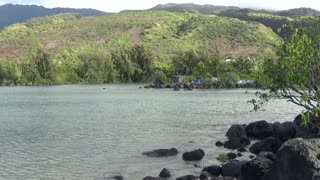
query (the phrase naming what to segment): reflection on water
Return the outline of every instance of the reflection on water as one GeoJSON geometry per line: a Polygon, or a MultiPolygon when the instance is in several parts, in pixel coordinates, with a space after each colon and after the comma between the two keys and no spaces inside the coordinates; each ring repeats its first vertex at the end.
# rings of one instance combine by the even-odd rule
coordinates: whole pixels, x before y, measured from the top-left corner
{"type": "Polygon", "coordinates": [[[181,151],[192,150],[196,148],[203,148],[207,154],[201,165],[208,165],[216,163],[215,157],[222,150],[214,147],[215,141],[224,139],[225,132],[229,125],[235,123],[248,123],[256,120],[281,121],[292,120],[300,109],[284,101],[276,100],[267,105],[264,112],[249,112],[252,107],[245,102],[254,97],[254,90],[247,95],[244,90],[220,90],[175,92],[170,90],[154,90],[138,89],[138,85],[88,85],[84,86],[23,87],[0,87],[0,179],[67,179],[103,179],[110,176],[120,174],[133,180],[149,175],[157,176],[163,167],[171,168],[174,175],[182,175],[188,173],[200,171],[200,169],[190,168],[194,165],[182,161],[180,156],[161,159],[149,158],[140,155],[143,151],[155,149],[176,147],[181,151]],[[106,90],[101,89],[106,86],[106,90]]]}

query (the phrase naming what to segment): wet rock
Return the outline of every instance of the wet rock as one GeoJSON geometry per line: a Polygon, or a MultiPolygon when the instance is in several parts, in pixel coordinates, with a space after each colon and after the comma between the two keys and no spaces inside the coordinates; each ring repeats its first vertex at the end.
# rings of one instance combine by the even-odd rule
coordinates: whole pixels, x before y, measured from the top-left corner
{"type": "Polygon", "coordinates": [[[239,157],[242,157],[244,155],[241,153],[237,153],[238,158],[239,157]]]}
{"type": "Polygon", "coordinates": [[[143,180],[161,180],[161,178],[148,176],[142,179],[143,180]]]}
{"type": "Polygon", "coordinates": [[[213,177],[212,180],[236,180],[232,177],[213,177]]]}
{"type": "Polygon", "coordinates": [[[205,155],[205,152],[201,149],[197,149],[199,150],[190,151],[192,152],[187,152],[183,153],[182,157],[184,161],[198,161],[202,160],[205,155]]]}
{"type": "Polygon", "coordinates": [[[294,123],[296,130],[296,137],[302,138],[306,139],[319,138],[319,134],[318,136],[319,129],[314,127],[310,124],[306,125],[304,124],[302,119],[302,115],[300,114],[294,119],[294,123]]]}
{"type": "Polygon", "coordinates": [[[151,151],[145,152],[142,154],[149,157],[163,157],[174,156],[178,154],[179,153],[177,149],[176,148],[172,148],[170,149],[159,149],[151,151]]]}
{"type": "Polygon", "coordinates": [[[247,150],[243,147],[241,147],[236,151],[241,152],[246,152],[247,150]]]}
{"type": "Polygon", "coordinates": [[[220,141],[217,141],[215,145],[218,147],[223,147],[224,145],[225,144],[220,141]]]}
{"type": "Polygon", "coordinates": [[[234,153],[227,153],[228,158],[229,160],[234,159],[238,158],[236,157],[238,156],[234,153]]]}
{"type": "Polygon", "coordinates": [[[240,140],[240,144],[243,146],[247,146],[251,144],[251,140],[247,137],[241,137],[240,140]]]}
{"type": "Polygon", "coordinates": [[[276,160],[273,163],[272,170],[271,168],[270,175],[266,178],[263,180],[320,180],[320,143],[319,139],[311,139],[307,140],[299,138],[293,139],[285,142],[279,150],[276,156],[276,160]]]}
{"type": "Polygon", "coordinates": [[[283,141],[290,139],[295,138],[296,134],[296,130],[295,126],[293,122],[289,122],[281,123],[278,122],[273,124],[273,133],[274,137],[278,137],[279,138],[283,141]]]}
{"type": "Polygon", "coordinates": [[[203,171],[205,171],[209,173],[210,175],[215,176],[220,176],[221,172],[221,168],[222,169],[220,166],[212,165],[214,166],[209,166],[204,168],[203,171]]]}
{"type": "Polygon", "coordinates": [[[241,147],[240,138],[235,138],[231,139],[225,142],[224,144],[224,148],[230,149],[234,150],[237,149],[241,147]]]}
{"type": "Polygon", "coordinates": [[[209,176],[207,172],[202,172],[199,178],[201,179],[199,180],[208,180],[209,178],[209,176]]]}
{"type": "Polygon", "coordinates": [[[123,180],[125,178],[122,176],[115,176],[108,179],[120,180],[123,180]]]}
{"type": "Polygon", "coordinates": [[[273,129],[272,125],[265,121],[259,121],[251,123],[246,127],[246,129],[245,130],[248,137],[250,137],[258,139],[264,139],[273,135],[273,129]]]}
{"type": "Polygon", "coordinates": [[[228,139],[239,138],[244,137],[242,136],[246,136],[246,134],[244,126],[239,124],[235,124],[234,126],[233,124],[227,132],[226,135],[228,139]]]}
{"type": "Polygon", "coordinates": [[[256,157],[254,155],[250,155],[249,157],[250,159],[254,159],[256,157]]]}
{"type": "Polygon", "coordinates": [[[241,172],[241,168],[244,163],[243,161],[233,160],[223,165],[222,168],[221,175],[223,176],[227,176],[237,178],[239,177],[241,172]]]}
{"type": "Polygon", "coordinates": [[[266,158],[273,161],[275,160],[276,156],[274,153],[270,152],[261,152],[256,156],[259,157],[266,158]]]}
{"type": "Polygon", "coordinates": [[[260,142],[258,142],[251,146],[250,149],[249,149],[251,153],[257,154],[264,151],[267,152],[272,152],[276,154],[278,150],[281,146],[282,145],[282,141],[278,138],[273,137],[269,137],[260,142]]]}
{"type": "Polygon", "coordinates": [[[188,175],[184,176],[181,177],[175,179],[177,180],[196,180],[197,178],[193,175],[188,175]]]}
{"type": "Polygon", "coordinates": [[[165,168],[160,172],[159,177],[162,178],[170,178],[171,176],[171,174],[169,170],[165,168]]]}
{"type": "Polygon", "coordinates": [[[267,174],[268,174],[271,169],[272,163],[272,161],[268,159],[260,157],[257,158],[252,160],[248,162],[244,163],[241,169],[241,173],[240,180],[262,180],[263,177],[267,174]]]}

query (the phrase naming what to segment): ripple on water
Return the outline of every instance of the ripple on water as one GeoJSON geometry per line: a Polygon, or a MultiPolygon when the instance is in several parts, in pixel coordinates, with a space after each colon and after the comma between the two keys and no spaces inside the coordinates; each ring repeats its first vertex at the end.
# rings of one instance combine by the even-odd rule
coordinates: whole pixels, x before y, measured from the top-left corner
{"type": "Polygon", "coordinates": [[[245,90],[221,90],[182,92],[174,92],[170,90],[154,90],[138,89],[138,85],[100,85],[91,86],[22,87],[0,88],[0,179],[54,179],[58,180],[67,179],[94,179],[101,180],[107,177],[120,174],[133,179],[139,179],[148,175],[157,175],[164,166],[171,169],[174,175],[178,176],[193,172],[197,173],[200,169],[192,168],[193,164],[186,163],[181,160],[181,153],[177,157],[161,158],[150,158],[142,156],[142,152],[155,149],[176,147],[182,152],[202,147],[207,153],[206,158],[199,164],[204,166],[216,163],[215,156],[222,151],[214,146],[215,141],[223,139],[228,126],[234,123],[246,123],[263,119],[271,121],[279,121],[292,120],[299,109],[283,101],[275,101],[266,106],[266,111],[249,113],[252,107],[245,102],[254,97],[254,93],[245,94],[245,90]],[[102,91],[102,87],[107,87],[106,91],[102,91]]]}

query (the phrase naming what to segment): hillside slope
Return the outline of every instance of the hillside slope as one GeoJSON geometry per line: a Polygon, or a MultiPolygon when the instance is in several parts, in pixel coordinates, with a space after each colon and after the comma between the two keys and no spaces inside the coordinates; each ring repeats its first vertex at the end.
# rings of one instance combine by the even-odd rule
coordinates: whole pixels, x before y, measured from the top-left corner
{"type": "Polygon", "coordinates": [[[42,6],[30,5],[20,5],[6,4],[1,6],[0,7],[0,29],[1,29],[6,26],[9,25],[20,22],[24,22],[29,19],[38,17],[49,16],[56,14],[65,13],[77,13],[83,16],[95,16],[106,15],[107,13],[100,11],[92,9],[83,9],[61,8],[57,8],[49,9],[42,6]]]}
{"type": "Polygon", "coordinates": [[[25,23],[16,24],[8,27],[0,32],[0,59],[11,59],[25,56],[31,49],[42,45],[48,52],[57,52],[67,48],[80,48],[84,46],[98,47],[107,49],[111,49],[128,44],[142,43],[151,47],[153,53],[160,61],[167,61],[178,51],[193,49],[202,49],[204,48],[213,53],[218,52],[224,57],[236,57],[244,54],[257,55],[261,56],[266,52],[272,52],[275,45],[281,41],[279,37],[268,28],[258,23],[241,21],[237,19],[203,15],[183,13],[175,13],[156,11],[145,11],[141,12],[127,13],[96,17],[82,17],[72,14],[66,14],[49,17],[34,19],[25,23]]]}

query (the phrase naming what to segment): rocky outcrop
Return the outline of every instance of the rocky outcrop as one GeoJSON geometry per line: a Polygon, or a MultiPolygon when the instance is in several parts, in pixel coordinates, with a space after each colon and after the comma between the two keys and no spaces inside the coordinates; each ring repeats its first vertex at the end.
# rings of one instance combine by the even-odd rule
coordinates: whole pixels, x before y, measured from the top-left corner
{"type": "Polygon", "coordinates": [[[320,143],[319,139],[311,139],[307,140],[299,138],[296,139],[293,139],[285,142],[279,150],[276,156],[276,159],[273,164],[272,169],[267,177],[262,180],[320,180],[320,143]]]}
{"type": "Polygon", "coordinates": [[[237,178],[240,176],[241,170],[242,165],[246,162],[243,161],[233,160],[227,163],[222,166],[221,175],[223,176],[227,176],[237,178]]]}
{"type": "Polygon", "coordinates": [[[236,124],[234,125],[232,125],[227,132],[226,135],[228,139],[240,138],[244,136],[246,136],[245,127],[244,125],[236,124]]]}
{"type": "Polygon", "coordinates": [[[184,176],[177,178],[175,179],[177,180],[195,180],[198,178],[193,175],[186,175],[188,176],[184,176]]]}
{"type": "Polygon", "coordinates": [[[205,171],[209,173],[210,175],[215,176],[220,176],[221,172],[221,167],[220,166],[212,165],[214,166],[209,166],[204,168],[203,171],[205,171]]]}
{"type": "Polygon", "coordinates": [[[182,157],[184,161],[198,161],[202,160],[205,155],[205,152],[201,149],[197,149],[199,150],[190,151],[192,152],[187,152],[183,153],[182,157]]]}
{"type": "Polygon", "coordinates": [[[285,141],[289,139],[295,138],[296,134],[296,128],[293,122],[287,122],[281,123],[277,122],[273,124],[273,136],[278,138],[282,140],[283,141],[285,141]]]}
{"type": "Polygon", "coordinates": [[[273,135],[273,129],[272,125],[265,121],[259,121],[251,123],[246,127],[245,131],[248,137],[259,139],[261,140],[271,136],[273,135]]]}
{"type": "Polygon", "coordinates": [[[169,149],[159,149],[151,151],[145,152],[144,151],[143,155],[151,157],[163,157],[174,156],[178,154],[179,152],[176,148],[173,148],[169,149]]]}
{"type": "Polygon", "coordinates": [[[261,157],[259,157],[243,164],[241,170],[240,180],[260,180],[267,174],[268,174],[270,170],[272,165],[272,161],[268,159],[261,157]]]}
{"type": "Polygon", "coordinates": [[[273,137],[269,137],[261,141],[256,143],[251,146],[249,150],[250,150],[251,153],[257,154],[261,152],[270,152],[277,153],[278,149],[281,147],[282,143],[282,141],[278,138],[273,137]]]}
{"type": "Polygon", "coordinates": [[[305,125],[303,122],[302,117],[302,115],[300,114],[294,119],[294,123],[296,130],[296,137],[302,138],[306,139],[319,138],[319,134],[318,136],[319,129],[318,129],[314,127],[310,124],[305,125]]]}

